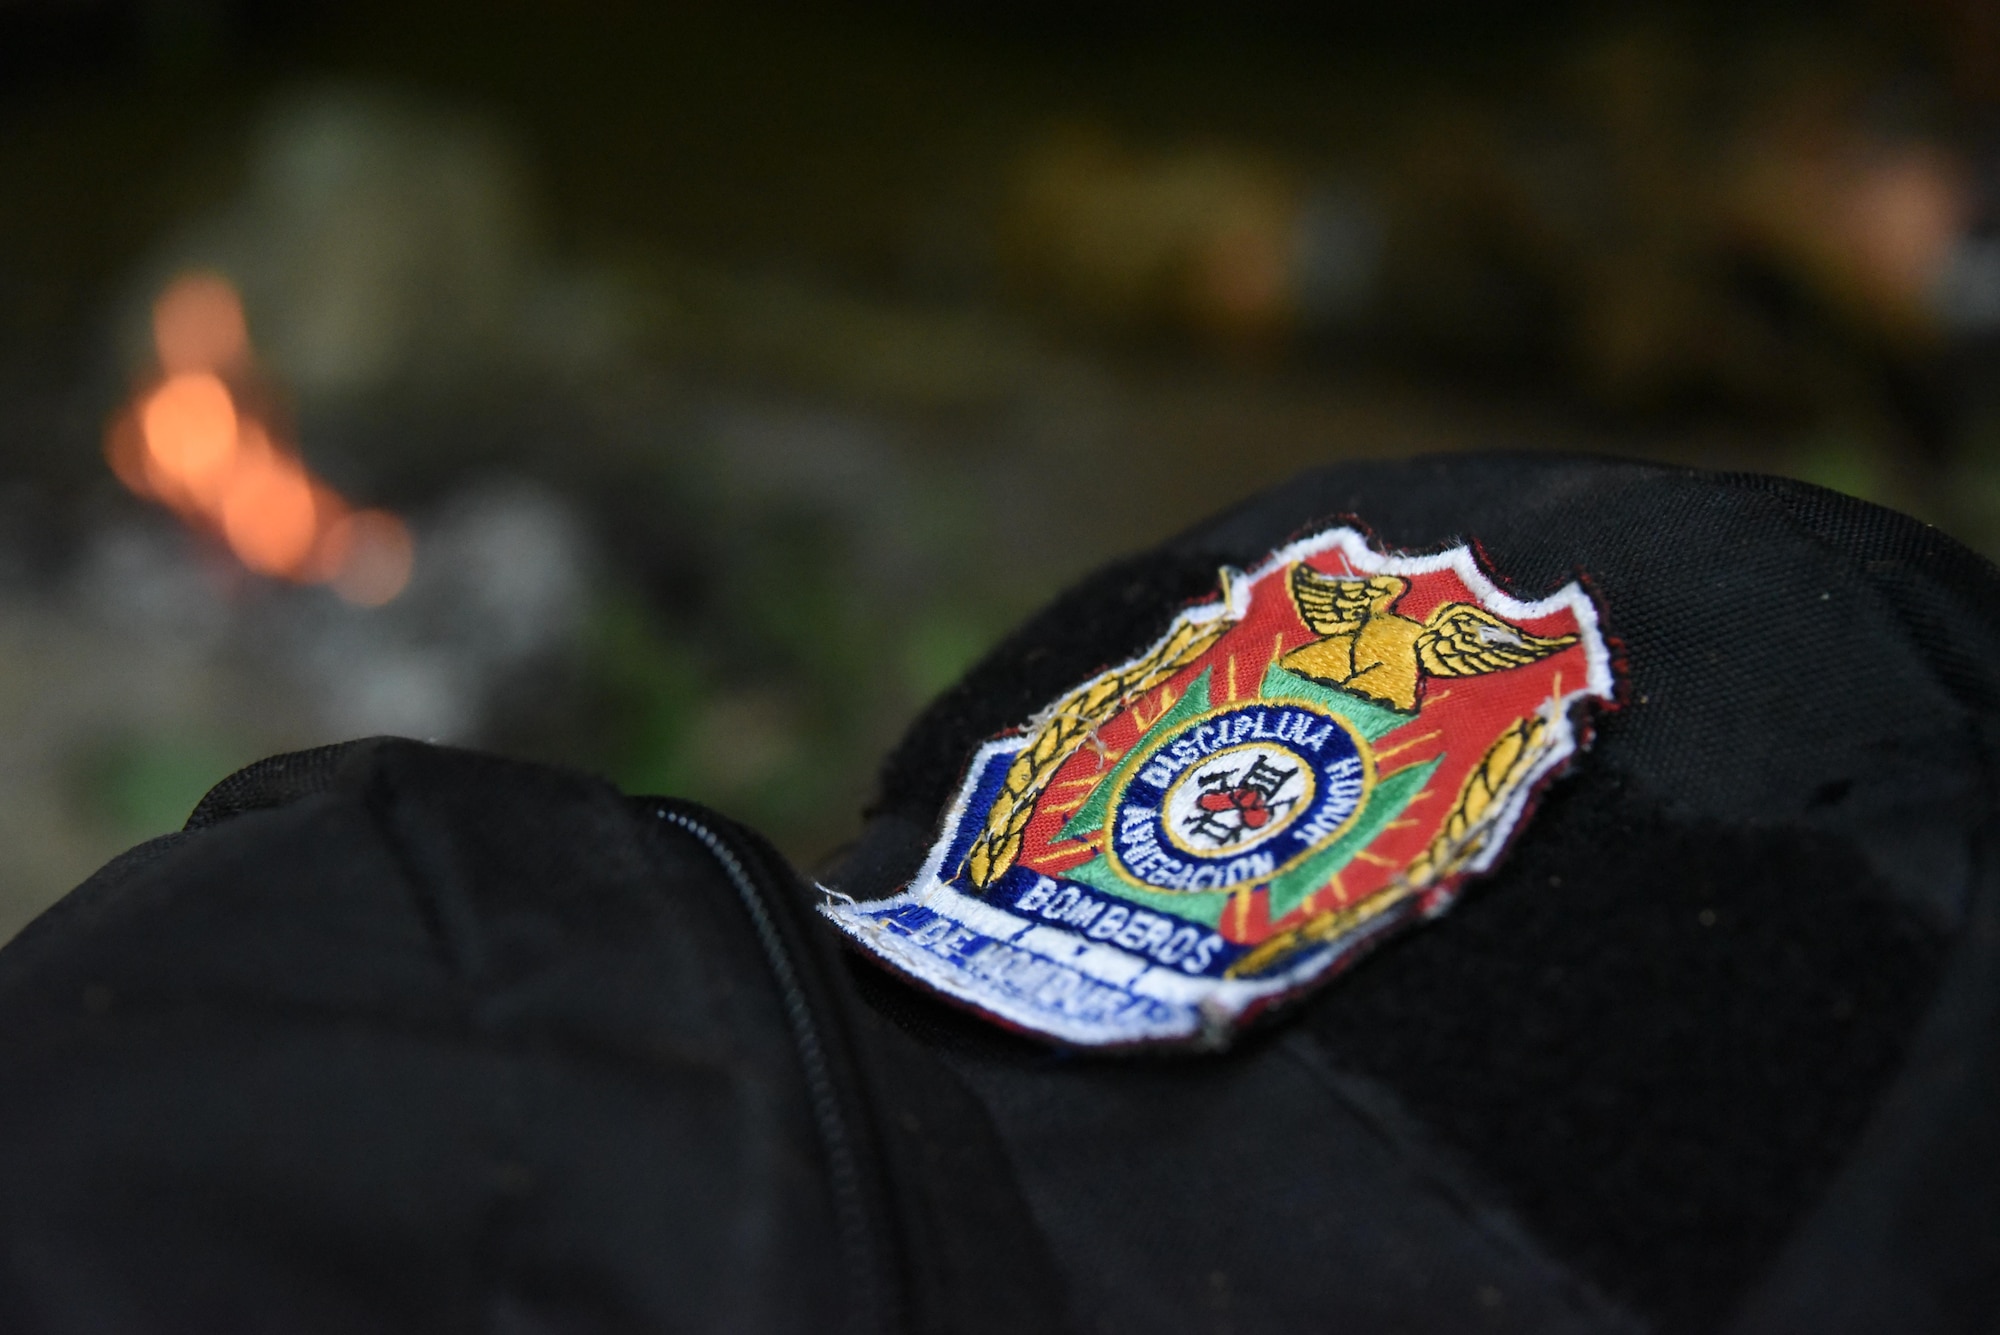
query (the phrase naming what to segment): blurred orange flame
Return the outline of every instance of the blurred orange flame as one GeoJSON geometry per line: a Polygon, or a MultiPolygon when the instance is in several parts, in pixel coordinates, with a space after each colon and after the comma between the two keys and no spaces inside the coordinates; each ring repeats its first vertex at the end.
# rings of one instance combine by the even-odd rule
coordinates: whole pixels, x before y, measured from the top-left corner
{"type": "Polygon", "coordinates": [[[311,474],[298,455],[246,410],[227,378],[250,370],[252,359],[241,302],[232,284],[216,274],[190,273],[176,278],[154,303],[154,348],[165,377],[146,390],[110,427],[106,455],[117,477],[135,493],[169,506],[195,526],[218,535],[245,566],[259,574],[301,582],[325,583],[348,602],[373,608],[399,595],[411,573],[414,551],[408,528],[396,515],[380,509],[353,510],[337,492],[311,474]]]}
{"type": "Polygon", "coordinates": [[[156,301],[153,314],[154,345],[162,368],[170,374],[207,370],[236,370],[248,364],[250,352],[246,324],[238,295],[227,279],[215,274],[189,273],[175,279],[156,301]]]}

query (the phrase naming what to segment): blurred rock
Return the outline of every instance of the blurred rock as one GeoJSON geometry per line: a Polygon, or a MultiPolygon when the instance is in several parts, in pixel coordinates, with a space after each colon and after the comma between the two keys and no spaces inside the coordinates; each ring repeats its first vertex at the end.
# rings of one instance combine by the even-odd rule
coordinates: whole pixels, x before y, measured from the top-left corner
{"type": "Polygon", "coordinates": [[[1947,311],[1953,302],[1954,263],[1973,210],[1967,170],[1962,159],[1945,145],[1915,136],[1886,137],[1852,122],[1807,120],[1805,124],[1784,123],[1748,138],[1732,185],[1728,217],[1855,324],[1898,342],[1924,338],[1936,330],[1941,300],[1947,311]]]}
{"type": "Polygon", "coordinates": [[[1965,238],[1955,247],[1932,292],[1931,299],[1945,325],[1956,334],[1991,335],[2000,331],[2000,237],[1973,236],[1965,238]]]}
{"type": "Polygon", "coordinates": [[[1349,326],[1364,316],[1379,294],[1387,228],[1384,211],[1369,193],[1353,185],[1322,185],[1307,191],[1296,219],[1291,266],[1291,299],[1303,324],[1314,329],[1349,326]]]}
{"type": "Polygon", "coordinates": [[[1173,324],[1229,340],[1269,340],[1303,325],[1346,320],[1363,309],[1374,292],[1384,226],[1379,209],[1358,185],[1318,186],[1296,167],[1267,153],[1223,144],[1191,145],[1149,152],[1132,149],[1102,131],[1072,126],[1032,146],[1019,160],[1001,229],[1002,257],[1020,280],[1088,318],[1124,326],[1173,324]]]}
{"type": "Polygon", "coordinates": [[[255,338],[278,377],[307,400],[347,400],[402,383],[432,380],[513,363],[524,346],[573,360],[580,346],[567,336],[604,319],[576,309],[591,293],[548,293],[536,263],[530,190],[521,162],[499,130],[472,115],[377,91],[332,85],[288,95],[272,107],[253,134],[242,186],[231,201],[168,244],[147,274],[147,299],[167,274],[193,267],[219,271],[241,287],[255,338]],[[551,342],[545,335],[551,317],[564,336],[551,342]]]}
{"type": "Polygon", "coordinates": [[[332,737],[386,733],[461,743],[477,742],[485,733],[495,701],[525,678],[560,669],[577,642],[588,613],[592,559],[579,518],[553,492],[522,481],[474,483],[416,526],[417,555],[410,587],[387,607],[362,611],[327,598],[286,598],[272,608],[285,661],[306,686],[321,727],[332,737]]]}
{"type": "Polygon", "coordinates": [[[0,940],[98,863],[132,843],[175,827],[206,788],[231,769],[271,753],[383,732],[474,745],[505,731],[513,714],[541,707],[570,684],[595,599],[596,558],[572,506],[547,489],[515,480],[475,481],[415,521],[419,556],[410,588],[388,607],[362,610],[325,591],[250,577],[221,550],[158,513],[121,510],[84,536],[78,558],[58,579],[0,585],[0,940]]]}

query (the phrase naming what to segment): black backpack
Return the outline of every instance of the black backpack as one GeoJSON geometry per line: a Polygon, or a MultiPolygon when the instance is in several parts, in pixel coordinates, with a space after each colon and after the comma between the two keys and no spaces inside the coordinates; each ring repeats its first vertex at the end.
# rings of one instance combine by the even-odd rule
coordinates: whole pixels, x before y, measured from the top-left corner
{"type": "Polygon", "coordinates": [[[927,710],[890,757],[859,841],[809,882],[745,827],[684,801],[627,797],[589,776],[401,740],[375,739],[264,761],[219,784],[181,831],[118,858],[0,950],[0,1330],[11,1331],[1435,1331],[1959,1331],[2000,1326],[2000,809],[2000,580],[1991,566],[1921,523],[1802,484],[1605,461],[1485,456],[1339,466],[1299,478],[1079,584],[1029,621],[927,710]],[[1584,576],[1623,662],[1618,701],[1495,866],[1453,905],[1256,1020],[1222,1052],[1093,1053],[1010,1032],[851,951],[817,910],[834,896],[874,902],[912,881],[976,748],[1155,640],[1217,577],[1333,523],[1365,525],[1380,551],[1426,553],[1473,541],[1488,571],[1524,598],[1584,576]]]}

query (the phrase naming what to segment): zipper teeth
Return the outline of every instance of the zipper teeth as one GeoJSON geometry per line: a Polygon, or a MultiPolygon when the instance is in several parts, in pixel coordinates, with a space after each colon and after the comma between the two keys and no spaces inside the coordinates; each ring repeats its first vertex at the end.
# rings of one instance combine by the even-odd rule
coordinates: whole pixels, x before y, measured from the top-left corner
{"type": "Polygon", "coordinates": [[[763,894],[738,858],[719,835],[698,820],[662,807],[658,816],[693,836],[724,869],[744,906],[780,991],[784,1009],[801,1061],[814,1116],[827,1156],[844,1270],[853,1290],[852,1329],[869,1332],[882,1327],[874,1241],[862,1194],[860,1171],[820,1037],[790,952],[779,933],[763,894]]]}

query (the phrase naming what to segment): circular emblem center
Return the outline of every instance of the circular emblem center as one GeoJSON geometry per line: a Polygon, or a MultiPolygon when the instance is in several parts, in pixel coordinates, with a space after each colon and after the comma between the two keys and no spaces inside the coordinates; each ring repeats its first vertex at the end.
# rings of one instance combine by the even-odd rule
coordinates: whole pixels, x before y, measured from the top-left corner
{"type": "Polygon", "coordinates": [[[1254,847],[1282,832],[1305,810],[1317,787],[1311,765],[1285,742],[1258,742],[1225,749],[1183,772],[1167,790],[1163,826],[1171,842],[1181,850],[1201,856],[1254,847]]]}
{"type": "Polygon", "coordinates": [[[1304,701],[1274,700],[1225,707],[1193,718],[1136,755],[1110,807],[1106,841],[1111,863],[1124,878],[1147,889],[1185,892],[1223,889],[1245,882],[1267,880],[1339,836],[1358,814],[1374,781],[1373,761],[1364,744],[1345,719],[1304,701]]]}

